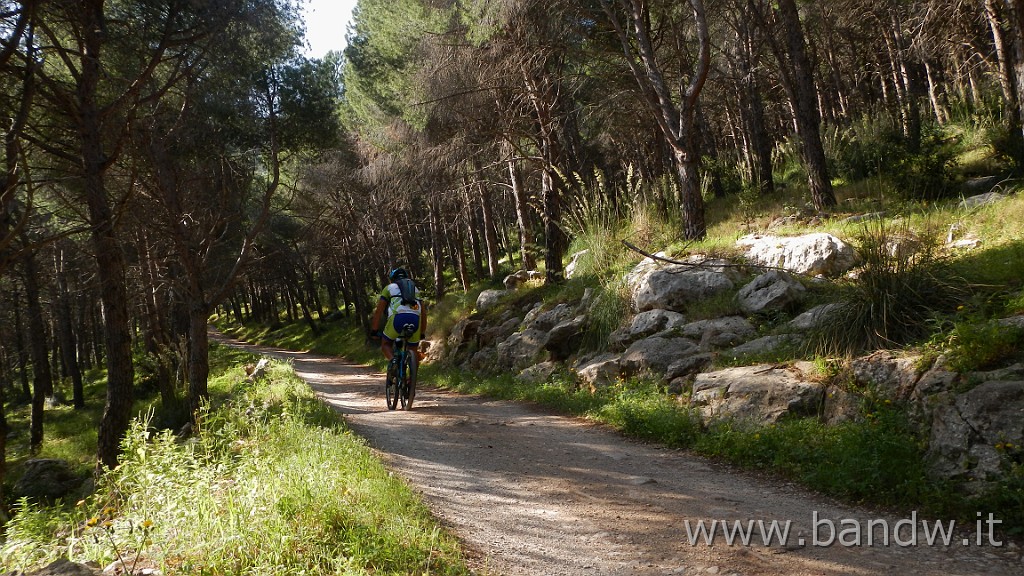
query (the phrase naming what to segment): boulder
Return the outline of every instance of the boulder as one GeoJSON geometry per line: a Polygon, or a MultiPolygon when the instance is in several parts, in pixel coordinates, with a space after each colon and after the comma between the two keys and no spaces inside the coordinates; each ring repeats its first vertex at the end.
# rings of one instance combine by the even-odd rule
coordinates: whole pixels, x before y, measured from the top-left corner
{"type": "Polygon", "coordinates": [[[880,220],[886,216],[886,212],[884,211],[875,212],[851,216],[839,221],[843,224],[856,223],[880,220]]]}
{"type": "Polygon", "coordinates": [[[960,382],[963,378],[960,374],[947,369],[947,360],[945,356],[941,356],[915,381],[909,398],[925,408],[930,407],[926,401],[931,397],[940,396],[952,391],[960,382]]]}
{"type": "Polygon", "coordinates": [[[670,382],[696,374],[711,364],[713,358],[712,354],[706,353],[700,353],[681,358],[671,363],[667,368],[665,374],[665,380],[670,382]]]}
{"type": "Polygon", "coordinates": [[[477,347],[478,343],[478,335],[483,325],[482,321],[466,318],[459,321],[451,330],[446,341],[447,357],[456,363],[460,363],[467,359],[477,347]]]}
{"type": "Polygon", "coordinates": [[[996,322],[1000,326],[1006,328],[1021,330],[1024,330],[1024,315],[1017,315],[997,320],[996,322]]]}
{"type": "Polygon", "coordinates": [[[576,366],[575,371],[580,380],[588,386],[592,393],[600,388],[611,386],[620,379],[620,356],[606,353],[589,359],[576,366]]]}
{"type": "Polygon", "coordinates": [[[497,370],[498,366],[498,352],[492,347],[488,347],[480,350],[471,357],[468,364],[470,369],[477,372],[487,373],[497,370]]]}
{"type": "Polygon", "coordinates": [[[862,396],[838,386],[833,385],[826,388],[823,400],[822,419],[827,425],[833,425],[860,419],[862,396]]]}
{"type": "Polygon", "coordinates": [[[501,324],[497,326],[481,329],[478,336],[478,343],[481,348],[492,346],[503,341],[517,331],[522,321],[517,317],[513,317],[506,320],[501,324]]]}
{"type": "Polygon", "coordinates": [[[14,484],[13,493],[18,497],[27,497],[39,501],[53,501],[68,496],[77,490],[83,483],[83,478],[75,472],[67,461],[59,459],[32,459],[25,462],[23,476],[14,484]]]}
{"type": "Polygon", "coordinates": [[[726,357],[737,358],[747,356],[765,354],[772,352],[783,346],[790,345],[794,345],[800,342],[800,338],[796,335],[790,334],[781,334],[779,335],[768,335],[737,346],[728,350],[723,353],[726,357]]]}
{"type": "Polygon", "coordinates": [[[530,329],[544,331],[549,331],[555,326],[576,316],[573,309],[569,304],[561,303],[550,310],[538,313],[532,320],[524,323],[526,329],[530,329]]]}
{"type": "Polygon", "coordinates": [[[812,308],[799,315],[787,324],[788,328],[798,331],[803,331],[814,330],[828,321],[831,314],[838,312],[842,308],[842,304],[834,303],[824,304],[812,308]]]}
{"type": "Polygon", "coordinates": [[[652,337],[633,343],[621,357],[620,362],[623,373],[627,375],[634,375],[644,372],[663,375],[673,363],[683,358],[697,354],[699,350],[697,344],[688,339],[679,337],[652,337]]]}
{"type": "Polygon", "coordinates": [[[545,349],[549,351],[555,360],[565,360],[579,349],[586,324],[586,317],[581,315],[558,324],[549,331],[545,349]]]}
{"type": "Polygon", "coordinates": [[[477,311],[483,312],[497,305],[503,296],[504,296],[509,292],[506,290],[484,290],[479,295],[477,299],[476,306],[477,311]]]}
{"type": "Polygon", "coordinates": [[[968,210],[991,204],[1000,200],[1001,200],[1007,196],[998,192],[991,191],[985,193],[972,196],[966,198],[960,202],[960,207],[968,210]]]}
{"type": "Polygon", "coordinates": [[[534,329],[529,329],[513,334],[496,346],[498,366],[503,369],[522,370],[538,362],[543,352],[548,339],[547,332],[534,329]]]}
{"type": "Polygon", "coordinates": [[[658,332],[665,330],[671,330],[686,324],[686,320],[684,315],[680,313],[672,311],[660,309],[653,309],[636,314],[633,318],[628,330],[630,335],[635,339],[650,336],[658,332]]]}
{"type": "Polygon", "coordinates": [[[955,397],[953,402],[938,410],[933,417],[928,455],[934,459],[932,472],[941,478],[968,480],[984,483],[999,477],[1002,473],[1001,464],[1024,455],[1024,381],[989,381],[955,397]]]}
{"type": "Polygon", "coordinates": [[[688,303],[733,290],[735,286],[728,273],[701,267],[678,265],[672,265],[654,270],[640,277],[636,282],[633,295],[633,306],[639,312],[657,309],[678,311],[683,310],[688,303]]]}
{"type": "Polygon", "coordinates": [[[849,367],[849,373],[852,380],[855,385],[880,392],[888,398],[905,400],[910,397],[921,375],[917,367],[920,362],[920,356],[901,356],[891,351],[884,350],[851,360],[849,367]]]}
{"type": "Polygon", "coordinates": [[[549,361],[528,367],[520,372],[516,378],[521,381],[529,383],[543,383],[549,381],[554,374],[562,367],[562,363],[549,361]]]}
{"type": "Polygon", "coordinates": [[[786,310],[792,307],[804,297],[806,290],[803,285],[788,273],[776,270],[772,270],[757,277],[751,282],[740,289],[737,295],[737,300],[742,310],[749,314],[760,314],[786,310]]]}
{"type": "Polygon", "coordinates": [[[720,370],[696,375],[692,388],[691,405],[698,407],[705,421],[720,419],[744,420],[765,424],[774,423],[787,416],[817,416],[822,407],[824,384],[804,380],[803,371],[797,367],[777,368],[771,365],[757,365],[720,370]]]}
{"type": "MultiPolygon", "coordinates": [[[[639,262],[626,276],[625,279],[626,285],[634,289],[640,281],[640,280],[654,271],[660,268],[663,264],[658,261],[648,257],[639,262]]],[[[666,257],[666,252],[659,252],[654,255],[658,257],[666,257]]]]}
{"type": "Polygon", "coordinates": [[[543,275],[539,272],[534,270],[520,270],[505,277],[503,281],[506,290],[512,291],[517,289],[528,281],[538,279],[543,275]]]}
{"type": "Polygon", "coordinates": [[[642,312],[634,316],[629,326],[618,329],[611,334],[608,339],[609,347],[615,350],[623,350],[636,340],[650,336],[662,331],[675,329],[685,324],[685,318],[681,313],[660,309],[655,309],[642,312]]]}
{"type": "Polygon", "coordinates": [[[680,331],[683,336],[699,341],[702,349],[735,345],[750,339],[757,334],[756,328],[745,318],[738,316],[730,316],[716,319],[702,320],[684,325],[680,331]]]}
{"type": "Polygon", "coordinates": [[[737,246],[745,250],[747,258],[756,264],[784,269],[795,273],[815,276],[819,275],[833,277],[841,275],[853,267],[857,262],[857,254],[853,248],[835,236],[825,233],[814,233],[795,237],[787,237],[752,235],[744,236],[737,241],[737,246]]]}
{"type": "Polygon", "coordinates": [[[962,185],[963,190],[967,196],[971,196],[983,193],[991,192],[994,187],[1000,183],[1002,176],[994,175],[967,179],[962,185]]]}

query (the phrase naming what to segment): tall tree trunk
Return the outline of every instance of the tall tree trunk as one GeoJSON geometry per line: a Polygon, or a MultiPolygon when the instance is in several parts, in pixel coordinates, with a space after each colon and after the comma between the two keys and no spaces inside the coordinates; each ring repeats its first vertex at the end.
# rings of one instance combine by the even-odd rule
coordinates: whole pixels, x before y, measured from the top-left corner
{"type": "MultiPolygon", "coordinates": [[[[455,258],[455,262],[463,292],[468,292],[470,287],[470,277],[466,255],[466,240],[462,228],[459,224],[457,219],[452,228],[454,231],[451,237],[452,242],[451,255],[455,258]]],[[[462,214],[465,215],[464,209],[462,214]]]]}
{"type": "Polygon", "coordinates": [[[146,351],[157,360],[157,386],[161,396],[161,402],[164,407],[176,406],[178,402],[172,371],[170,336],[161,304],[161,294],[159,288],[159,269],[148,234],[144,232],[140,239],[141,258],[147,286],[145,290],[144,304],[148,327],[145,339],[146,351]]]}
{"type": "Polygon", "coordinates": [[[65,251],[59,247],[54,253],[54,261],[58,295],[57,312],[58,332],[60,343],[60,348],[66,369],[72,380],[73,398],[73,406],[78,409],[85,408],[83,381],[77,355],[77,345],[72,320],[72,312],[65,268],[65,251]]]}
{"type": "Polygon", "coordinates": [[[200,303],[193,302],[189,306],[188,361],[188,394],[190,414],[194,422],[203,403],[208,400],[209,354],[208,327],[209,309],[200,303]]]}
{"type": "Polygon", "coordinates": [[[820,115],[817,108],[812,69],[806,53],[806,44],[796,5],[794,0],[779,0],[777,4],[780,17],[785,30],[788,51],[793,71],[792,79],[794,83],[794,105],[796,120],[801,141],[801,150],[807,171],[811,195],[815,207],[819,212],[837,204],[828,173],[826,159],[820,133],[820,115]]]}
{"type": "Polygon", "coordinates": [[[477,199],[480,206],[483,220],[484,236],[487,257],[488,275],[493,279],[497,278],[499,274],[499,251],[496,230],[496,223],[494,219],[493,210],[491,203],[489,190],[485,183],[480,182],[476,185],[478,194],[477,199]]]}
{"type": "Polygon", "coordinates": [[[933,112],[939,125],[945,125],[949,120],[949,116],[935,79],[932,67],[927,60],[924,63],[928,87],[928,93],[933,112]]]}
{"type": "Polygon", "coordinates": [[[443,233],[441,226],[438,202],[436,198],[429,199],[429,221],[431,244],[431,252],[433,263],[435,293],[435,297],[437,301],[441,300],[445,294],[444,271],[444,255],[441,242],[441,236],[443,233]]]}
{"type": "Polygon", "coordinates": [[[31,407],[30,444],[34,450],[41,446],[43,439],[43,422],[45,398],[52,393],[53,388],[48,345],[46,339],[46,328],[40,302],[38,275],[34,253],[30,251],[22,258],[24,269],[30,346],[33,369],[33,389],[31,407]]]}
{"type": "Polygon", "coordinates": [[[7,392],[6,387],[0,385],[0,524],[6,525],[7,520],[6,513],[7,508],[6,497],[4,490],[6,479],[7,462],[6,459],[6,449],[7,437],[10,431],[6,417],[6,413],[5,409],[7,397],[6,396],[7,392]]]}
{"type": "MultiPolygon", "coordinates": [[[[1021,113],[1020,107],[1024,106],[1024,0],[1004,0],[1010,16],[1008,20],[1013,40],[1013,73],[1016,85],[1016,100],[1018,107],[1017,119],[1024,119],[1024,113],[1021,113]]],[[[1017,158],[1018,165],[1024,165],[1024,158],[1017,158]]]]}
{"type": "Polygon", "coordinates": [[[1012,55],[1002,27],[1002,19],[1000,13],[1000,4],[998,0],[984,0],[985,15],[992,35],[998,66],[998,77],[1004,100],[1004,108],[1009,126],[1012,130],[1019,130],[1021,126],[1021,112],[1016,87],[1016,83],[1013,65],[1011,61],[1012,55]]]}
{"type": "Polygon", "coordinates": [[[98,458],[101,465],[112,468],[117,465],[121,440],[129,428],[133,396],[134,367],[131,352],[130,320],[125,257],[114,229],[115,219],[106,188],[105,175],[109,159],[105,153],[102,124],[105,120],[97,100],[102,72],[100,66],[105,25],[104,0],[92,0],[81,3],[81,29],[84,51],[81,56],[77,88],[78,134],[80,139],[83,174],[83,186],[88,208],[94,254],[97,261],[104,321],[104,336],[108,378],[105,407],[99,426],[98,441],[98,458]]]}
{"type": "Polygon", "coordinates": [[[693,147],[696,143],[694,133],[697,102],[709,74],[711,45],[704,3],[700,0],[688,0],[694,19],[698,48],[693,71],[688,84],[679,79],[674,82],[667,80],[659,62],[648,4],[640,0],[620,0],[616,3],[621,11],[612,5],[611,0],[601,0],[600,4],[618,36],[629,67],[659,128],[664,142],[671,151],[679,186],[679,207],[682,213],[684,238],[688,240],[700,240],[706,236],[704,205],[700,192],[699,175],[699,157],[693,147]]]}
{"type": "Polygon", "coordinates": [[[474,277],[478,279],[483,277],[484,273],[484,267],[482,254],[480,237],[478,232],[477,217],[477,212],[469,194],[470,184],[468,179],[466,179],[463,194],[463,217],[469,238],[473,262],[474,277]]]}
{"type": "Polygon", "coordinates": [[[12,300],[15,324],[15,341],[20,380],[22,387],[22,394],[25,399],[31,398],[31,387],[28,375],[28,349],[24,340],[24,328],[21,318],[21,308],[20,295],[16,289],[12,295],[12,300]]]}
{"type": "Polygon", "coordinates": [[[510,157],[507,163],[510,183],[514,201],[520,242],[520,253],[523,270],[536,270],[536,259],[534,255],[535,240],[533,234],[529,212],[530,208],[518,163],[512,156],[515,152],[508,146],[506,151],[510,157]]]}

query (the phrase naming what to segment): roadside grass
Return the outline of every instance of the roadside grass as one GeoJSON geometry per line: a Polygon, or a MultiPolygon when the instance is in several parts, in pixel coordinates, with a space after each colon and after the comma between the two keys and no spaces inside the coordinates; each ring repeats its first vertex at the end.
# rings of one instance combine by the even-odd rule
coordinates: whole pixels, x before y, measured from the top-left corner
{"type": "Polygon", "coordinates": [[[273,362],[266,378],[250,383],[242,366],[256,358],[214,346],[211,358],[215,374],[209,384],[215,400],[192,438],[185,441],[149,427],[147,417],[137,418],[124,442],[123,464],[102,478],[95,493],[76,504],[42,505],[20,501],[0,549],[3,570],[24,570],[61,557],[107,563],[125,557],[129,570],[136,555],[168,574],[469,574],[457,542],[439,527],[408,486],[389,472],[360,438],[348,431],[335,413],[315,396],[284,362],[273,362]]]}

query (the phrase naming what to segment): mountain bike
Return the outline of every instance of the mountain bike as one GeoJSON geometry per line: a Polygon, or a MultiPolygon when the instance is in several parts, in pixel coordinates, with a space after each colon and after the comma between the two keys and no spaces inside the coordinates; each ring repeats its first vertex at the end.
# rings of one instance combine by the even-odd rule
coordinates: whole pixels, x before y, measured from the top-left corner
{"type": "Polygon", "coordinates": [[[411,410],[415,395],[416,377],[416,355],[415,350],[408,348],[407,339],[415,331],[405,328],[394,343],[394,354],[387,368],[385,389],[387,406],[389,410],[395,410],[400,401],[403,410],[411,410]]]}

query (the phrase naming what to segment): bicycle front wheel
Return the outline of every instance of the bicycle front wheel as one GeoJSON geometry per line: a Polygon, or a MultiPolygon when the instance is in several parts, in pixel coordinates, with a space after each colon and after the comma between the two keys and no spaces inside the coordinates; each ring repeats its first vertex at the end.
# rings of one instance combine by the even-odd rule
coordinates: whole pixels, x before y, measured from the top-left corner
{"type": "Polygon", "coordinates": [[[399,391],[398,364],[393,359],[389,364],[386,373],[386,384],[385,389],[387,406],[389,410],[395,410],[400,396],[399,391]]]}

